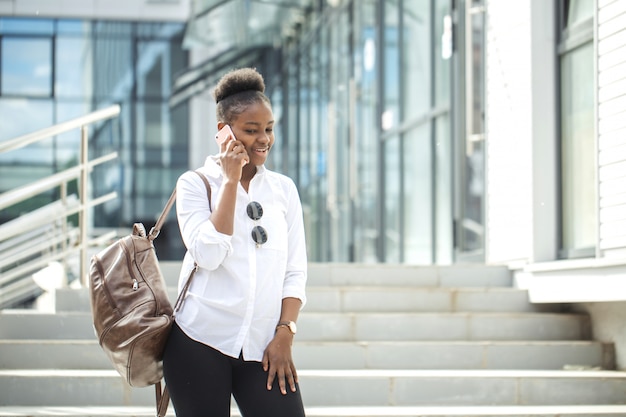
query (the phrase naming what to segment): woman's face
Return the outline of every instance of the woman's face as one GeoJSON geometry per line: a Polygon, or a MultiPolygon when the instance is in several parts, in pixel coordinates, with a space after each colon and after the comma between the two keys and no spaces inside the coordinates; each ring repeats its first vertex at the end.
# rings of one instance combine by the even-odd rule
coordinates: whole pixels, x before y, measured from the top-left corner
{"type": "Polygon", "coordinates": [[[263,165],[267,158],[270,149],[274,142],[274,131],[273,133],[274,121],[273,114],[270,106],[262,102],[256,102],[251,105],[242,113],[237,118],[231,125],[234,134],[237,140],[241,141],[244,145],[249,156],[251,166],[263,165]]]}

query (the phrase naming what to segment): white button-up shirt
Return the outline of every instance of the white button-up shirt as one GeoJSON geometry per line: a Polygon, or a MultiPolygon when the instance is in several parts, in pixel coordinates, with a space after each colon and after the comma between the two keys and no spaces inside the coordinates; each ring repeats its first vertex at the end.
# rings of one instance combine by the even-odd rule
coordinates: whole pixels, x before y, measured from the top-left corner
{"type": "MultiPolygon", "coordinates": [[[[189,337],[214,348],[231,357],[238,357],[242,352],[244,360],[261,361],[265,348],[273,338],[280,316],[283,297],[295,297],[306,303],[305,291],[307,264],[306,248],[301,203],[294,182],[287,177],[259,166],[249,185],[248,193],[240,184],[237,192],[233,236],[226,235],[217,231],[211,221],[205,184],[196,173],[187,172],[178,179],[176,205],[179,227],[187,250],[179,278],[179,292],[197,262],[198,267],[182,307],[176,314],[176,322],[189,337]],[[260,225],[267,231],[268,241],[258,247],[250,235],[254,225],[260,225]],[[246,207],[250,201],[257,201],[264,209],[261,219],[254,221],[248,217],[246,207]]],[[[219,190],[223,180],[221,168],[214,157],[208,157],[200,172],[206,176],[211,186],[211,211],[219,204],[219,190]]]]}

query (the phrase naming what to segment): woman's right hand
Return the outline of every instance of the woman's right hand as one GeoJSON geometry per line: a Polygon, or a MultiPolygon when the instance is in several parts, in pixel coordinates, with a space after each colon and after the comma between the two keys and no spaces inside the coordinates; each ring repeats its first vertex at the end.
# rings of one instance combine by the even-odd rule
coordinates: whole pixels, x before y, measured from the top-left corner
{"type": "Polygon", "coordinates": [[[245,148],[242,142],[232,139],[228,139],[220,145],[220,151],[219,158],[222,169],[224,180],[219,189],[216,198],[215,210],[212,211],[210,218],[218,232],[228,235],[232,235],[234,231],[234,213],[236,202],[237,190],[242,177],[242,166],[249,162],[249,157],[245,148]]]}
{"type": "Polygon", "coordinates": [[[249,162],[249,157],[243,143],[237,140],[228,140],[223,142],[221,146],[220,161],[224,175],[227,180],[238,182],[241,180],[242,174],[242,167],[249,162]]]}

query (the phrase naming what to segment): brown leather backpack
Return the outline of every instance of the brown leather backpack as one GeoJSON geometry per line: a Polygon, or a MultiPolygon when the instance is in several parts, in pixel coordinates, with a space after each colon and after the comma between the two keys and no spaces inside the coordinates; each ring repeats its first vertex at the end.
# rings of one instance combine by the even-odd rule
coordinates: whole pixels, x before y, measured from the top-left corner
{"type": "MultiPolygon", "coordinates": [[[[101,346],[119,374],[133,387],[143,387],[155,384],[158,416],[165,415],[169,401],[169,396],[166,388],[161,392],[161,380],[163,376],[162,363],[163,352],[173,323],[173,314],[180,307],[197,267],[191,273],[174,306],[169,301],[165,282],[160,269],[153,244],[176,198],[175,189],[152,230],[147,234],[142,223],[135,223],[131,234],[120,239],[92,257],[89,276],[91,303],[94,327],[101,346]]],[[[195,171],[203,180],[207,189],[208,200],[210,205],[210,187],[204,175],[195,171]]]]}

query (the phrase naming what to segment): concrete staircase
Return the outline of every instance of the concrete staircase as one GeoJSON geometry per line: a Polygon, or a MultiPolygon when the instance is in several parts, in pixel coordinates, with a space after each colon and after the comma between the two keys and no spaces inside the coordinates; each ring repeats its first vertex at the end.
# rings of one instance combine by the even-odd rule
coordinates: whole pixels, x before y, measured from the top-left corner
{"type": "MultiPolygon", "coordinates": [[[[294,353],[308,416],[382,416],[579,416],[626,416],[626,373],[614,371],[613,346],[589,340],[591,332],[589,317],[562,311],[559,306],[531,306],[524,291],[511,288],[511,278],[506,268],[471,265],[438,267],[336,264],[311,264],[308,291],[309,302],[300,317],[294,353]]],[[[67,289],[56,292],[56,314],[9,309],[0,313],[0,416],[154,416],[154,389],[130,389],[114,371],[95,340],[91,322],[88,292],[84,289],[67,289]]],[[[173,288],[178,274],[178,263],[163,263],[163,271],[173,288]]]]}

